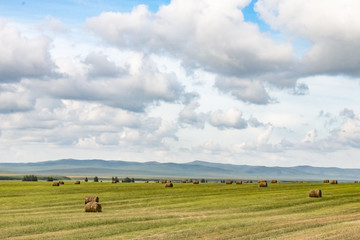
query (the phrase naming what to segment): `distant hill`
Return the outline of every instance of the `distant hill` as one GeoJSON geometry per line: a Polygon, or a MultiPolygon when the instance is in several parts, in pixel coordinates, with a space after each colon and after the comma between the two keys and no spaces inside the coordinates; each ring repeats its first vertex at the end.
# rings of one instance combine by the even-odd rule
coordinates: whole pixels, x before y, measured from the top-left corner
{"type": "Polygon", "coordinates": [[[345,181],[360,180],[360,169],[346,169],[329,167],[315,167],[307,166],[285,167],[277,167],[255,166],[213,163],[202,161],[195,161],[187,163],[171,163],[147,162],[109,161],[97,159],[89,160],[63,159],[61,160],[26,163],[0,163],[0,173],[25,174],[36,174],[47,175],[52,174],[57,175],[80,176],[89,176],[96,175],[100,176],[139,177],[175,177],[198,178],[210,178],[257,179],[261,178],[270,179],[298,180],[302,179],[311,180],[336,179],[345,181]]]}

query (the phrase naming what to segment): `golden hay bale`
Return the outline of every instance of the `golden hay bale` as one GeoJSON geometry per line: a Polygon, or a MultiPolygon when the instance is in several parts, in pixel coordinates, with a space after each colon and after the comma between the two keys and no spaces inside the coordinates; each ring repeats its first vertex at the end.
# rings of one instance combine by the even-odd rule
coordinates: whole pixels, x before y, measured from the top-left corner
{"type": "Polygon", "coordinates": [[[99,202],[99,198],[96,196],[86,196],[85,199],[85,204],[89,203],[90,202],[99,202]]]}
{"type": "Polygon", "coordinates": [[[190,183],[189,179],[188,181],[187,179],[186,183],[190,183]]]}
{"type": "Polygon", "coordinates": [[[145,181],[145,183],[149,183],[149,181],[145,181]]]}
{"type": "Polygon", "coordinates": [[[52,186],[59,186],[60,185],[59,182],[53,182],[52,186]]]}
{"type": "Polygon", "coordinates": [[[165,180],[162,180],[161,183],[164,184],[168,181],[165,180]]]}
{"type": "Polygon", "coordinates": [[[170,181],[169,181],[165,184],[165,188],[169,187],[173,187],[173,183],[170,181]]]}
{"type": "Polygon", "coordinates": [[[358,181],[354,181],[354,183],[358,183],[358,181]]]}
{"type": "Polygon", "coordinates": [[[303,183],[303,181],[298,181],[298,183],[303,183]]]}
{"type": "Polygon", "coordinates": [[[267,182],[265,181],[266,182],[261,182],[259,183],[259,187],[267,187],[267,182]]]}
{"type": "Polygon", "coordinates": [[[102,209],[101,204],[100,204],[97,202],[88,202],[85,206],[85,212],[102,212],[102,209]]]}
{"type": "Polygon", "coordinates": [[[248,181],[243,181],[243,183],[248,183],[248,181]]]}
{"type": "Polygon", "coordinates": [[[277,183],[277,180],[271,180],[271,183],[277,183]]]}
{"type": "Polygon", "coordinates": [[[115,184],[118,183],[114,180],[112,180],[112,184],[115,184]]]}
{"type": "Polygon", "coordinates": [[[236,181],[236,184],[242,184],[242,181],[236,181]]]}
{"type": "Polygon", "coordinates": [[[155,181],[155,183],[159,183],[159,181],[155,181]]]}
{"type": "Polygon", "coordinates": [[[323,183],[329,183],[329,180],[324,180],[323,183]]]}
{"type": "Polygon", "coordinates": [[[186,180],[182,180],[181,183],[186,183],[187,181],[186,180]]]}
{"type": "Polygon", "coordinates": [[[258,183],[264,182],[268,183],[267,182],[266,180],[258,180],[258,183]]]}
{"type": "Polygon", "coordinates": [[[338,181],[336,180],[331,180],[330,184],[338,184],[338,181]]]}
{"type": "Polygon", "coordinates": [[[226,182],[224,183],[228,184],[232,184],[234,182],[231,180],[226,180],[226,182]]]}
{"type": "Polygon", "coordinates": [[[64,182],[63,181],[59,181],[59,184],[64,185],[64,182]]]}
{"type": "Polygon", "coordinates": [[[74,184],[80,184],[80,181],[75,181],[74,184]]]}
{"type": "Polygon", "coordinates": [[[310,190],[309,195],[309,197],[321,198],[322,196],[322,191],[319,189],[313,189],[315,190],[310,190]]]}
{"type": "Polygon", "coordinates": [[[194,180],[193,183],[194,184],[199,184],[199,181],[198,180],[194,180]]]}

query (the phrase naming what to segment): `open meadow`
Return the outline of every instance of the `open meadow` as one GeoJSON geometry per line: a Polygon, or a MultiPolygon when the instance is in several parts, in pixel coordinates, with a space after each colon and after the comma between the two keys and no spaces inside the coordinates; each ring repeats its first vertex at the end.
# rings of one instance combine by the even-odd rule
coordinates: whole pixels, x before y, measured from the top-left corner
{"type": "Polygon", "coordinates": [[[189,183],[174,183],[174,188],[166,188],[160,183],[125,183],[111,184],[110,182],[88,183],[83,182],[76,186],[73,181],[65,181],[64,185],[54,188],[50,182],[0,181],[0,239],[356,239],[360,232],[360,184],[350,183],[341,183],[334,185],[323,183],[269,183],[267,188],[259,188],[257,183],[238,184],[204,183],[197,185],[189,183]],[[84,200],[86,195],[98,195],[103,212],[88,213],[84,211],[84,200]],[[310,189],[322,189],[323,198],[309,198],[308,194],[310,189]]]}

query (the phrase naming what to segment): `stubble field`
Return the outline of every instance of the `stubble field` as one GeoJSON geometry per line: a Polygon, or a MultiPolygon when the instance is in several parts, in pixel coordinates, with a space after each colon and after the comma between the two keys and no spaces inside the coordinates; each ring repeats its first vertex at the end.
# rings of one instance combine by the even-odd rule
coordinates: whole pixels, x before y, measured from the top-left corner
{"type": "Polygon", "coordinates": [[[209,183],[196,185],[188,183],[174,183],[174,188],[166,188],[160,183],[124,183],[112,184],[107,182],[97,183],[82,183],[74,186],[73,181],[65,181],[64,185],[55,188],[48,182],[0,181],[0,239],[357,239],[360,233],[360,184],[342,183],[335,185],[320,183],[269,183],[267,188],[259,188],[257,183],[237,184],[209,183]],[[104,212],[96,213],[84,213],[84,199],[86,195],[98,195],[104,212]],[[322,189],[323,198],[308,198],[308,192],[312,189],[322,189]]]}

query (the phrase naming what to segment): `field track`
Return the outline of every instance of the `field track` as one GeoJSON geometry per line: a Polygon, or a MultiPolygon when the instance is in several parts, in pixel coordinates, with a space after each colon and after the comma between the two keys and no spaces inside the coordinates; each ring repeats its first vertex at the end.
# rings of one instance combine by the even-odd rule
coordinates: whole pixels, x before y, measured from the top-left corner
{"type": "Polygon", "coordinates": [[[340,183],[336,185],[321,183],[268,183],[268,188],[259,188],[257,183],[253,183],[237,185],[233,184],[209,183],[196,185],[188,183],[174,183],[174,188],[166,188],[160,183],[126,183],[112,184],[107,182],[99,183],[82,183],[74,186],[73,181],[65,181],[64,185],[54,188],[50,182],[0,181],[0,239],[143,239],[290,239],[358,239],[360,234],[360,184],[348,183],[340,183]],[[100,213],[84,213],[84,200],[86,195],[97,195],[104,210],[100,213]],[[323,198],[308,198],[308,192],[312,189],[322,189],[323,198]]]}

